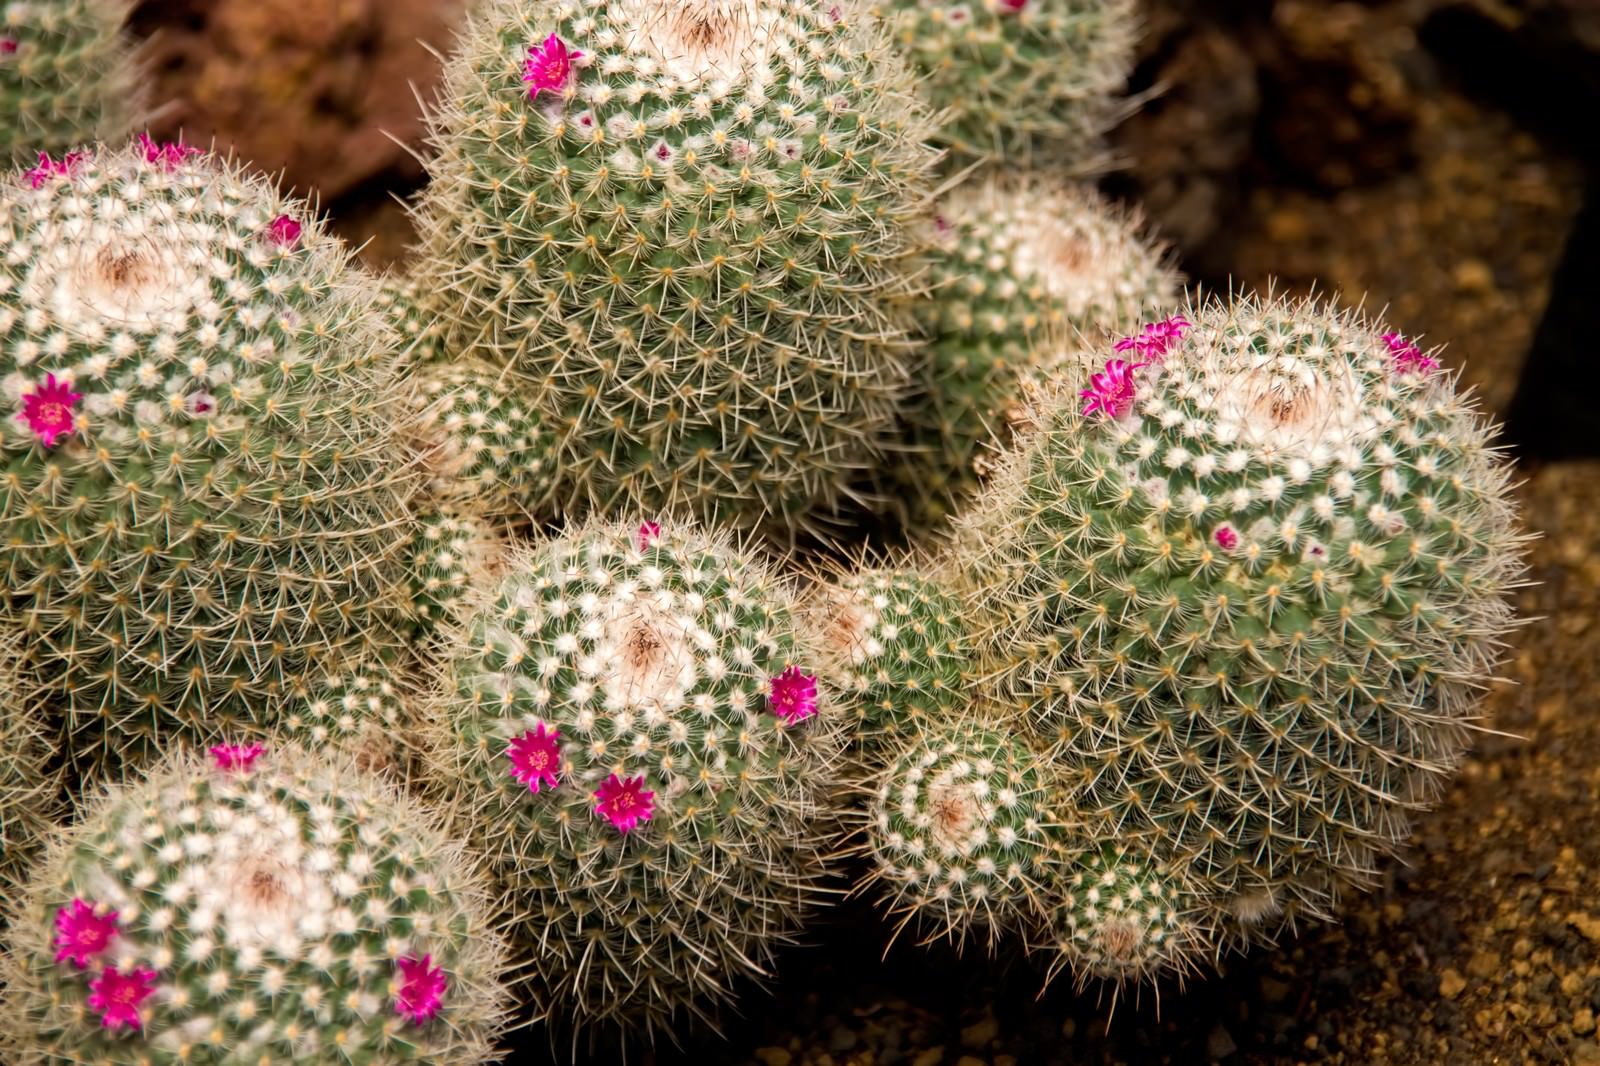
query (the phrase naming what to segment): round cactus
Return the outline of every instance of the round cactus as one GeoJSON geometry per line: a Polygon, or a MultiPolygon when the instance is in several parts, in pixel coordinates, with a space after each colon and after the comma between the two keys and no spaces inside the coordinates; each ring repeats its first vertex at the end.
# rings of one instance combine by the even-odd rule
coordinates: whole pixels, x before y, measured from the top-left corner
{"type": "Polygon", "coordinates": [[[412,543],[410,568],[412,604],[419,630],[430,635],[457,613],[476,575],[494,573],[503,562],[504,543],[487,530],[482,521],[469,515],[438,513],[423,519],[412,543]]]}
{"type": "Polygon", "coordinates": [[[515,556],[502,582],[465,624],[434,719],[435,736],[425,755],[428,775],[490,861],[508,895],[515,942],[530,959],[531,993],[540,1015],[577,1028],[599,1019],[653,1033],[672,1032],[677,1015],[704,1016],[735,994],[738,979],[765,977],[775,948],[793,936],[825,892],[819,885],[829,844],[820,819],[839,747],[837,716],[807,668],[789,587],[757,561],[716,536],[648,523],[639,529],[596,524],[515,556]]]}
{"type": "Polygon", "coordinates": [[[153,768],[148,777],[98,796],[39,864],[11,915],[12,948],[3,965],[9,988],[1,1050],[17,1065],[70,1062],[123,1066],[310,1061],[467,1064],[489,1063],[508,1006],[503,943],[489,921],[491,898],[480,876],[427,810],[350,762],[308,754],[295,748],[263,753],[260,745],[214,747],[211,760],[180,751],[153,768]]]}
{"type": "Polygon", "coordinates": [[[140,100],[137,65],[129,58],[134,46],[122,33],[131,5],[130,0],[11,0],[0,11],[0,165],[47,165],[49,154],[63,154],[98,140],[120,138],[129,130],[140,100]]]}
{"type": "Polygon", "coordinates": [[[918,303],[926,344],[917,397],[905,405],[907,448],[896,455],[894,495],[903,502],[914,530],[933,526],[971,495],[999,445],[1007,443],[1034,386],[1059,374],[1078,374],[1080,353],[1136,328],[1139,323],[1179,303],[1182,279],[1169,266],[1164,248],[1142,235],[1139,217],[1102,201],[1092,190],[1040,175],[989,177],[964,185],[939,205],[930,257],[933,298],[918,303]]]}
{"type": "Polygon", "coordinates": [[[1378,859],[1405,839],[1411,814],[1433,799],[1470,741],[1479,698],[1513,620],[1505,595],[1523,568],[1508,465],[1490,443],[1490,429],[1432,357],[1397,333],[1315,303],[1248,299],[1156,323],[1129,340],[1080,396],[1058,406],[1016,460],[1018,483],[1009,486],[1016,583],[978,596],[1029,602],[995,639],[1011,656],[1018,700],[1065,743],[1061,759],[1080,809],[1106,839],[1140,840],[1157,859],[1184,868],[1214,901],[1224,935],[1266,940],[1298,915],[1326,916],[1341,888],[1368,882],[1378,859]],[[1034,633],[1015,631],[1018,616],[1036,620],[1034,633]]]}
{"type": "Polygon", "coordinates": [[[16,634],[0,632],[0,889],[6,889],[42,837],[55,806],[58,775],[49,770],[50,747],[40,728],[38,712],[27,695],[20,642],[16,634]]]}
{"type": "Polygon", "coordinates": [[[672,508],[781,536],[826,521],[893,432],[895,408],[909,374],[902,260],[916,242],[912,224],[933,158],[908,73],[867,22],[859,26],[838,7],[801,0],[767,0],[559,4],[552,0],[488,0],[467,23],[431,130],[437,153],[416,219],[422,239],[418,277],[436,279],[450,358],[468,352],[519,374],[558,444],[565,505],[652,513],[672,508]]]}
{"type": "Polygon", "coordinates": [[[925,92],[942,119],[938,139],[959,157],[1003,159],[1010,165],[1032,161],[1084,170],[1099,165],[1104,153],[1100,137],[1129,110],[1119,96],[1133,67],[1139,24],[1135,0],[988,0],[948,3],[937,0],[890,0],[882,5],[895,28],[902,50],[924,77],[925,92]]]}
{"type": "Polygon", "coordinates": [[[851,736],[856,743],[876,748],[892,738],[920,734],[929,724],[946,718],[968,702],[963,681],[971,665],[971,646],[958,599],[938,582],[907,566],[846,573],[818,584],[810,603],[824,667],[857,720],[851,736]]]}
{"type": "Polygon", "coordinates": [[[96,750],[129,754],[148,736],[179,725],[203,734],[246,730],[275,721],[287,694],[321,657],[399,643],[404,631],[405,549],[414,527],[409,502],[423,481],[402,429],[411,407],[393,377],[394,338],[373,306],[373,287],[348,267],[348,251],[269,184],[188,147],[142,140],[135,147],[73,158],[37,184],[7,180],[0,189],[0,384],[13,408],[0,429],[9,482],[0,507],[1,624],[28,633],[30,651],[75,734],[74,758],[96,750]]]}
{"type": "Polygon", "coordinates": [[[432,309],[437,296],[428,292],[413,273],[390,273],[381,280],[377,303],[401,338],[404,361],[412,365],[423,366],[439,362],[443,357],[440,321],[432,309]]]}
{"type": "Polygon", "coordinates": [[[314,751],[333,749],[346,753],[364,770],[403,773],[406,768],[407,743],[416,725],[404,671],[378,659],[343,664],[303,683],[277,731],[280,737],[314,751]]]}
{"type": "Polygon", "coordinates": [[[964,719],[932,721],[891,760],[876,782],[876,794],[868,806],[865,849],[873,861],[872,879],[881,883],[884,902],[891,912],[917,922],[931,939],[946,938],[963,945],[969,936],[983,935],[991,949],[999,932],[1018,927],[1035,909],[1045,861],[1051,850],[1052,813],[1047,807],[1052,781],[1047,763],[1021,740],[1009,735],[1002,726],[964,719]]]}

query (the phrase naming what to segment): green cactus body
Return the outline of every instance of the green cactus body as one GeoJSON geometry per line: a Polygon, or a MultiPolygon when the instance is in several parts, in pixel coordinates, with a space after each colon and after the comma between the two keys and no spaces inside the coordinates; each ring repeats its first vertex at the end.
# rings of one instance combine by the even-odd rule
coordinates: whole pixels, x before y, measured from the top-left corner
{"type": "Polygon", "coordinates": [[[1051,843],[1052,816],[1045,803],[1051,793],[1049,767],[1034,751],[999,725],[957,718],[934,721],[890,759],[876,783],[876,795],[867,807],[866,848],[875,865],[871,877],[882,886],[883,901],[891,912],[917,922],[930,939],[947,938],[963,945],[970,936],[982,936],[992,949],[997,933],[1018,927],[1037,909],[1037,895],[1051,843]]]}
{"type": "Polygon", "coordinates": [[[19,636],[11,633],[0,633],[0,889],[7,890],[44,834],[55,805],[60,776],[50,770],[50,748],[40,729],[37,710],[26,693],[19,636]]]}
{"type": "Polygon", "coordinates": [[[10,0],[0,11],[0,165],[34,166],[40,153],[60,154],[102,139],[120,138],[128,132],[139,105],[136,64],[128,58],[134,46],[122,32],[131,4],[128,0],[10,0]]]}
{"type": "Polygon", "coordinates": [[[207,759],[180,752],[156,766],[148,777],[98,796],[33,871],[26,892],[11,910],[13,946],[2,962],[9,989],[0,1048],[16,1066],[69,1062],[116,1066],[306,1062],[473,1064],[493,1061],[495,1040],[509,1007],[502,942],[488,918],[492,900],[480,876],[427,810],[348,761],[312,756],[296,748],[269,752],[235,747],[207,759]]]}
{"type": "Polygon", "coordinates": [[[904,503],[914,530],[936,525],[975,491],[997,448],[1007,442],[1039,383],[1058,375],[1081,376],[1080,353],[1136,329],[1139,323],[1179,303],[1182,279],[1168,266],[1164,248],[1143,236],[1138,216],[1110,206],[1092,191],[1041,175],[987,177],[962,186],[939,206],[930,256],[933,297],[917,303],[926,342],[917,398],[905,406],[907,448],[896,456],[894,495],[904,503]]]}
{"type": "Polygon", "coordinates": [[[1133,66],[1139,23],[1135,0],[986,0],[947,4],[929,0],[891,0],[883,4],[885,17],[891,19],[903,52],[924,77],[924,90],[941,120],[939,140],[961,158],[1000,158],[1010,165],[1038,163],[1084,170],[1099,165],[1104,153],[1100,138],[1129,108],[1118,97],[1133,66]]]}
{"type": "Polygon", "coordinates": [[[706,1017],[736,993],[738,980],[766,976],[776,947],[793,937],[824,893],[819,884],[829,846],[821,818],[840,746],[838,715],[809,676],[788,586],[724,540],[686,529],[627,528],[592,525],[516,556],[498,588],[466,622],[434,720],[426,773],[489,859],[506,891],[516,945],[526,957],[537,1014],[574,1033],[599,1020],[652,1034],[673,1032],[685,1017],[706,1017]]]}
{"type": "Polygon", "coordinates": [[[28,634],[28,651],[74,736],[71,756],[132,755],[152,736],[177,726],[202,734],[245,731],[275,722],[288,692],[321,659],[399,644],[405,633],[405,550],[414,529],[410,501],[423,482],[401,427],[411,408],[393,376],[393,336],[374,309],[371,285],[347,266],[348,252],[269,185],[184,146],[145,144],[83,157],[39,185],[7,180],[0,189],[0,380],[14,412],[0,421],[7,473],[0,505],[0,623],[28,634]]]}
{"type": "Polygon", "coordinates": [[[364,770],[404,773],[407,759],[407,741],[417,725],[404,670],[376,659],[349,663],[311,679],[303,685],[296,702],[284,716],[277,735],[312,751],[333,749],[347,754],[364,770]]]}
{"type": "Polygon", "coordinates": [[[910,566],[848,573],[818,585],[810,604],[824,654],[824,668],[857,718],[851,735],[856,744],[873,749],[896,742],[896,738],[918,735],[932,723],[949,717],[968,700],[962,683],[971,665],[971,648],[957,596],[910,566]]]}
{"type": "Polygon", "coordinates": [[[436,497],[464,511],[490,518],[510,518],[547,504],[556,479],[554,442],[538,415],[519,394],[517,378],[473,359],[451,364],[424,365],[415,373],[424,413],[422,430],[426,447],[432,450],[436,497]]]}
{"type": "Polygon", "coordinates": [[[884,41],[836,7],[792,0],[698,0],[670,4],[488,0],[463,32],[433,128],[432,180],[416,214],[423,242],[417,276],[439,285],[451,358],[468,352],[520,375],[558,442],[564,505],[652,513],[674,509],[781,535],[827,520],[894,431],[894,411],[910,373],[903,293],[910,283],[901,262],[915,244],[911,226],[933,157],[909,75],[884,41]]]}
{"type": "Polygon", "coordinates": [[[472,516],[440,513],[423,518],[412,545],[410,568],[413,609],[419,632],[428,636],[457,614],[476,576],[492,572],[502,563],[504,544],[486,529],[482,521],[472,516]]]}
{"type": "Polygon", "coordinates": [[[1193,875],[1214,901],[1223,934],[1265,941],[1298,916],[1326,916],[1342,888],[1369,882],[1378,860],[1404,840],[1412,814],[1432,800],[1469,743],[1480,695],[1513,620],[1505,595],[1523,568],[1508,465],[1490,443],[1490,428],[1431,357],[1398,335],[1316,304],[1248,299],[1151,326],[1135,343],[1079,396],[1059,405],[1017,460],[1020,483],[1010,486],[1017,586],[978,594],[1027,602],[1004,623],[1031,616],[1039,629],[995,640],[1011,658],[1018,702],[1064,744],[1061,759],[1081,811],[1103,839],[1141,840],[1154,856],[1193,875]]]}
{"type": "Polygon", "coordinates": [[[441,326],[433,307],[438,298],[436,293],[427,292],[413,273],[390,273],[382,279],[377,303],[401,337],[406,363],[423,366],[439,362],[443,357],[441,326]]]}

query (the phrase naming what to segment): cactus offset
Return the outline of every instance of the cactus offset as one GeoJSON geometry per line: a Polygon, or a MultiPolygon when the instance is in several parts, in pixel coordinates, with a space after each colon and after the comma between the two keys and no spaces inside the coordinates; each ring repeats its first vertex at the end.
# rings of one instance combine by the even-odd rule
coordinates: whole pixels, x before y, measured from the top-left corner
{"type": "Polygon", "coordinates": [[[199,1062],[410,1062],[466,1066],[495,1060],[494,1043],[511,1003],[503,984],[506,951],[488,916],[491,899],[480,876],[427,810],[348,760],[254,747],[215,748],[211,759],[178,751],[140,780],[97,796],[33,871],[26,891],[11,909],[13,945],[2,963],[9,990],[0,1047],[11,1064],[92,1062],[103,1066],[162,1066],[199,1062]]]}
{"type": "Polygon", "coordinates": [[[348,266],[348,251],[268,184],[188,147],[145,141],[125,150],[100,149],[38,185],[10,180],[0,187],[0,381],[13,407],[0,432],[10,473],[0,509],[0,624],[27,631],[30,654],[74,735],[72,756],[135,754],[152,737],[178,726],[200,734],[235,733],[274,723],[290,690],[324,658],[399,644],[405,631],[405,549],[414,528],[409,501],[423,482],[402,430],[411,407],[394,377],[394,338],[373,306],[373,287],[348,266]]]}
{"type": "Polygon", "coordinates": [[[304,682],[277,732],[279,737],[312,751],[334,750],[350,755],[362,769],[403,774],[407,768],[408,746],[416,726],[405,659],[394,665],[375,658],[347,663],[304,682]]]}
{"type": "Polygon", "coordinates": [[[130,0],[13,0],[0,9],[0,165],[44,166],[53,162],[40,154],[61,156],[99,140],[122,138],[130,129],[141,101],[136,63],[129,58],[135,46],[122,32],[131,6],[130,0]]]}
{"type": "Polygon", "coordinates": [[[558,4],[551,0],[489,0],[468,20],[433,125],[432,181],[415,214],[422,239],[418,276],[438,285],[448,355],[473,354],[520,376],[558,443],[565,504],[629,512],[677,509],[786,537],[833,514],[893,432],[895,407],[908,376],[903,294],[910,283],[899,261],[914,249],[913,220],[933,158],[908,73],[868,22],[858,26],[844,9],[794,0],[707,0],[558,4]]]}
{"type": "Polygon", "coordinates": [[[672,525],[635,527],[595,524],[522,552],[463,627],[433,721],[426,763],[433,787],[463,814],[463,828],[484,851],[507,892],[515,943],[530,959],[530,991],[539,1014],[576,1033],[601,1020],[653,1035],[674,1030],[684,1017],[708,1017],[735,994],[739,979],[765,977],[776,947],[796,936],[804,916],[826,896],[820,881],[828,848],[820,817],[840,745],[837,714],[808,671],[789,586],[728,541],[672,525]]]}

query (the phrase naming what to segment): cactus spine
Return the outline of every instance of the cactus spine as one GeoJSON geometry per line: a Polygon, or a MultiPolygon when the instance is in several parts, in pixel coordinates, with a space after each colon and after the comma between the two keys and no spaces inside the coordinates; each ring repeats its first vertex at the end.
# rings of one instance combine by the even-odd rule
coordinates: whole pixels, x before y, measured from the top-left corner
{"type": "Polygon", "coordinates": [[[122,31],[131,7],[131,0],[11,0],[0,11],[0,165],[34,165],[43,163],[39,153],[62,155],[97,141],[122,138],[129,131],[140,101],[136,64],[128,58],[133,46],[122,31]]]}

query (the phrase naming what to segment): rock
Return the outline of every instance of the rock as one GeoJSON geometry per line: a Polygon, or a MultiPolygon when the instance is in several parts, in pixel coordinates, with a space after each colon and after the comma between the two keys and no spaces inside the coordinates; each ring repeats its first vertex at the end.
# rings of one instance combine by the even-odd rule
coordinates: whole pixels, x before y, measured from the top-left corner
{"type": "Polygon", "coordinates": [[[1470,959],[1467,965],[1467,972],[1473,976],[1484,979],[1495,978],[1502,975],[1504,965],[1499,955],[1493,952],[1476,952],[1470,959]]]}
{"type": "Polygon", "coordinates": [[[1591,1041],[1573,1045],[1570,1049],[1568,1061],[1571,1066],[1600,1066],[1600,1045],[1591,1041]]]}
{"type": "Polygon", "coordinates": [[[1439,994],[1446,999],[1454,999],[1465,988],[1467,983],[1464,977],[1452,967],[1444,970],[1440,978],[1439,989],[1439,994]]]}
{"type": "Polygon", "coordinates": [[[853,1030],[845,1026],[836,1026],[830,1034],[829,1049],[834,1052],[845,1052],[856,1046],[859,1039],[858,1034],[853,1030]]]}
{"type": "Polygon", "coordinates": [[[787,1049],[780,1047],[764,1047],[756,1050],[754,1055],[766,1066],[790,1066],[792,1055],[787,1049]]]}
{"type": "Polygon", "coordinates": [[[1571,1024],[1574,1034],[1585,1035],[1595,1032],[1596,1022],[1594,1013],[1588,1006],[1575,1011],[1571,1024]]]}
{"type": "Polygon", "coordinates": [[[992,1011],[987,1011],[983,1019],[961,1030],[961,1041],[964,1047],[975,1049],[986,1047],[998,1035],[998,1024],[993,1015],[992,1011]]]}
{"type": "Polygon", "coordinates": [[[989,1066],[985,1061],[976,1057],[968,1055],[964,1055],[957,1061],[957,1066],[989,1066]]]}
{"type": "Polygon", "coordinates": [[[1600,920],[1585,913],[1575,912],[1567,916],[1568,923],[1578,930],[1584,937],[1596,943],[1600,943],[1600,920]]]}
{"type": "Polygon", "coordinates": [[[1224,1059],[1232,1055],[1238,1050],[1238,1046],[1226,1027],[1219,1023],[1210,1032],[1207,1039],[1206,1049],[1208,1058],[1214,1061],[1224,1059]]]}
{"type": "Polygon", "coordinates": [[[944,1047],[940,1046],[922,1051],[912,1060],[912,1066],[938,1066],[944,1059],[944,1047]]]}

